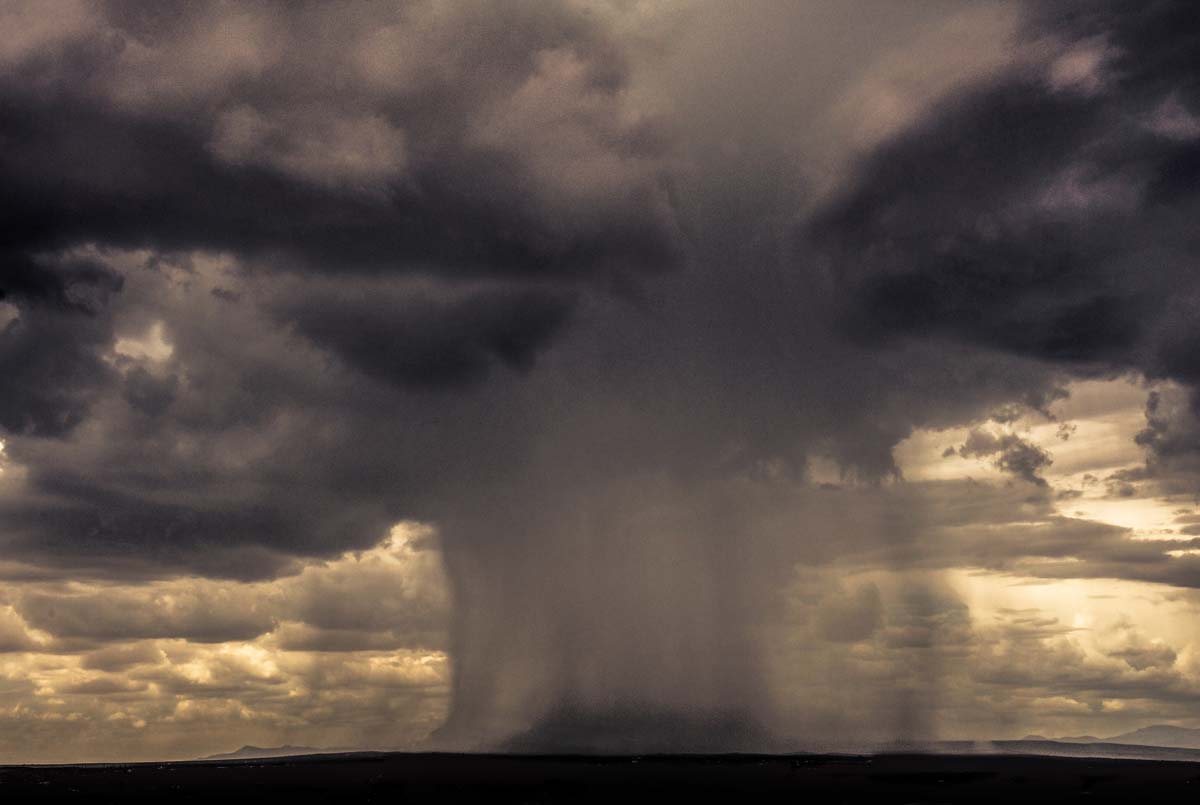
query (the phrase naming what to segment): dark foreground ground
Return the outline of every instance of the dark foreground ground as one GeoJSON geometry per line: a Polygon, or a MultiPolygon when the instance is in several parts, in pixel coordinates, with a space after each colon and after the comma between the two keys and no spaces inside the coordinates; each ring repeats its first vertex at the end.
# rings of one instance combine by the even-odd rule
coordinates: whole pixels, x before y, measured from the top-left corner
{"type": "Polygon", "coordinates": [[[239,761],[77,766],[0,767],[0,802],[219,802],[253,797],[265,803],[330,802],[498,802],[503,803],[588,802],[625,804],[639,802],[739,802],[743,801],[928,803],[951,802],[1200,802],[1200,763],[1138,760],[1020,756],[888,755],[869,757],[819,755],[753,756],[549,757],[387,753],[239,761]]]}

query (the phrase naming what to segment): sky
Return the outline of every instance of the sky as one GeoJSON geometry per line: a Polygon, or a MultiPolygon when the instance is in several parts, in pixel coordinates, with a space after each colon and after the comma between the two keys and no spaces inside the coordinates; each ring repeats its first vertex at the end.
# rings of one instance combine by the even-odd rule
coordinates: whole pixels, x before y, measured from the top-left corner
{"type": "Polygon", "coordinates": [[[192,758],[249,744],[401,749],[666,750],[818,749],[917,740],[1115,734],[1158,722],[1200,728],[1200,229],[1200,18],[1185,1],[591,2],[166,3],[0,1],[0,749],[0,763],[192,758]]]}

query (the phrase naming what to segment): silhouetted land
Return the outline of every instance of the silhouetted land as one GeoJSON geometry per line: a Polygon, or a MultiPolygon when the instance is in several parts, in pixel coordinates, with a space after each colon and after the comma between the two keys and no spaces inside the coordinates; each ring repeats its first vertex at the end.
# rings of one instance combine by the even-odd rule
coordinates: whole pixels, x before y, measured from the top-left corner
{"type": "Polygon", "coordinates": [[[218,802],[231,797],[261,797],[263,802],[500,802],[504,803],[589,802],[597,803],[782,801],[795,802],[1083,802],[1139,800],[1143,802],[1200,802],[1200,763],[1138,760],[997,755],[886,755],[870,757],[825,755],[757,756],[752,755],[607,757],[364,753],[226,762],[204,761],[118,765],[0,767],[0,799],[6,802],[218,802]]]}

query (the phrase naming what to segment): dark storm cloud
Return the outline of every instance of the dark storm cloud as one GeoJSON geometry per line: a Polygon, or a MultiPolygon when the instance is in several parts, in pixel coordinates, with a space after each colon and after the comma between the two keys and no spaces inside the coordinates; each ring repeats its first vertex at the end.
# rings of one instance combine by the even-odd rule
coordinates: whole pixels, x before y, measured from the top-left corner
{"type": "Polygon", "coordinates": [[[61,638],[85,638],[100,640],[177,637],[199,642],[222,642],[230,640],[248,640],[270,631],[273,625],[270,614],[245,605],[248,601],[225,595],[197,594],[169,597],[145,597],[129,592],[113,592],[67,596],[32,592],[23,596],[16,607],[29,624],[61,638]]]}
{"type": "Polygon", "coordinates": [[[943,110],[875,155],[865,169],[860,190],[814,221],[811,228],[818,239],[837,250],[830,253],[850,289],[846,317],[853,332],[866,338],[939,334],[1055,361],[1111,367],[1130,362],[1144,323],[1142,294],[1150,291],[1139,276],[1119,275],[1111,259],[1136,227],[1135,210],[1063,219],[1052,210],[1031,209],[1040,194],[1100,133],[1107,133],[1093,101],[1055,94],[1032,80],[983,90],[952,101],[943,110]]]}
{"type": "MultiPolygon", "coordinates": [[[[957,454],[963,458],[974,457],[995,457],[994,461],[997,468],[1038,486],[1046,487],[1048,483],[1037,473],[1053,463],[1050,454],[1045,450],[1014,433],[997,434],[976,428],[971,430],[966,441],[958,447],[957,454]]],[[[948,453],[953,454],[954,450],[948,447],[948,453]]]]}
{"type": "MultiPolygon", "coordinates": [[[[3,501],[9,555],[93,573],[144,574],[165,566],[246,579],[286,572],[291,552],[327,554],[375,544],[397,518],[429,507],[429,490],[502,469],[518,436],[491,426],[488,398],[428,402],[404,394],[434,387],[461,392],[490,378],[521,378],[568,327],[581,287],[603,294],[674,267],[681,256],[665,173],[666,135],[627,98],[629,71],[622,50],[595,20],[559,4],[464,5],[440,11],[428,3],[363,5],[352,10],[318,6],[113,3],[76,9],[45,27],[36,7],[12,12],[36,34],[5,46],[0,85],[2,291],[18,315],[5,323],[0,357],[5,383],[0,409],[8,456],[26,471],[30,494],[3,501]],[[139,339],[155,320],[165,321],[168,357],[113,356],[118,337],[139,339]],[[189,265],[198,255],[230,254],[238,269],[211,281],[189,265]],[[75,434],[86,421],[91,435],[56,447],[38,440],[75,434]],[[330,354],[340,367],[332,377],[322,370],[330,354]],[[286,292],[274,286],[280,275],[292,276],[286,292]],[[252,458],[232,458],[251,444],[252,458]]],[[[502,417],[512,426],[530,417],[512,410],[502,417]]]]}
{"type": "Polygon", "coordinates": [[[0,332],[0,376],[4,377],[5,389],[0,401],[0,425],[10,434],[26,433],[39,436],[60,436],[70,431],[85,418],[91,401],[111,377],[110,368],[100,359],[113,337],[107,319],[87,314],[38,307],[24,310],[0,332]]]}
{"type": "MultiPolygon", "coordinates": [[[[1104,255],[1111,245],[1081,233],[1082,249],[1059,226],[1035,220],[1015,220],[1016,232],[1009,234],[1002,213],[1029,198],[1027,183],[1044,182],[1085,140],[1093,110],[1078,98],[1049,97],[1043,88],[1032,82],[1003,86],[952,100],[945,109],[875,154],[864,168],[859,190],[812,221],[812,232],[829,250],[843,282],[853,286],[847,318],[852,331],[864,337],[938,332],[1041,357],[1082,362],[1103,356],[1132,337],[1136,320],[1126,321],[1128,304],[1097,295],[1088,249],[1104,255]]],[[[1102,235],[1106,230],[1090,218],[1083,225],[1102,235]]]]}
{"type": "Polygon", "coordinates": [[[1200,477],[1200,408],[1194,386],[1189,394],[1188,387],[1178,387],[1150,392],[1145,409],[1146,427],[1136,435],[1135,440],[1151,451],[1152,458],[1145,467],[1126,471],[1116,479],[1128,486],[1130,482],[1156,478],[1169,490],[1194,492],[1194,487],[1188,482],[1200,477]]]}
{"type": "Polygon", "coordinates": [[[151,417],[158,416],[166,410],[174,399],[178,383],[178,377],[172,374],[162,378],[155,376],[142,367],[135,367],[129,371],[125,379],[125,398],[132,407],[151,417]]]}
{"type": "Polygon", "coordinates": [[[156,504],[141,495],[124,494],[72,477],[55,478],[42,473],[34,478],[42,497],[35,502],[4,505],[6,545],[11,554],[51,561],[55,558],[80,572],[113,576],[142,576],[170,568],[186,567],[200,574],[247,580],[272,576],[290,570],[292,553],[321,553],[340,549],[347,542],[377,543],[393,520],[379,511],[362,510],[329,517],[323,497],[313,496],[307,504],[292,496],[274,501],[260,500],[250,504],[215,500],[201,504],[156,504]]]}
{"type": "MultiPolygon", "coordinates": [[[[108,301],[123,337],[140,336],[161,319],[171,356],[115,361],[91,395],[75,395],[65,423],[78,425],[97,404],[88,438],[63,446],[10,438],[7,454],[28,471],[29,497],[4,502],[11,555],[106,572],[151,572],[154,565],[248,578],[286,571],[288,551],[323,554],[374,544],[394,518],[450,515],[477,496],[536,511],[548,498],[662,468],[695,478],[739,472],[802,476],[808,451],[827,452],[850,476],[873,480],[897,475],[891,448],[917,425],[947,426],[1014,399],[1041,407],[1058,392],[1056,372],[1004,355],[947,360],[954,348],[906,348],[880,355],[847,347],[829,333],[821,283],[781,267],[778,231],[781,176],[767,154],[732,204],[721,186],[691,187],[703,203],[687,227],[701,239],[694,273],[644,282],[643,295],[609,295],[678,262],[678,240],[666,171],[679,154],[634,103],[623,49],[595,19],[546,3],[457,7],[442,16],[423,4],[336,13],[318,6],[194,7],[176,13],[113,5],[20,55],[3,79],[5,148],[0,166],[16,191],[4,197],[14,254],[96,245],[100,261],[119,265],[127,287],[108,301]],[[212,277],[192,265],[198,252],[230,251],[236,267],[212,277]],[[454,391],[433,401],[407,392],[432,386],[454,391]]],[[[470,535],[456,537],[466,549],[498,539],[485,514],[470,535]]],[[[544,537],[535,523],[512,528],[544,537]]]]}
{"type": "Polygon", "coordinates": [[[565,230],[522,201],[525,182],[519,155],[461,153],[431,154],[430,176],[415,175],[376,196],[314,186],[256,165],[224,164],[210,150],[203,120],[167,121],[120,112],[92,98],[34,96],[2,86],[5,113],[0,118],[0,134],[8,144],[0,168],[12,191],[0,209],[11,232],[4,238],[30,248],[51,249],[90,241],[125,247],[228,250],[249,256],[274,256],[297,267],[331,271],[354,269],[403,271],[434,266],[447,273],[537,275],[566,279],[585,278],[597,272],[659,270],[673,262],[673,248],[661,214],[649,207],[643,216],[570,222],[565,230]]]}
{"type": "MultiPolygon", "coordinates": [[[[669,131],[645,113],[625,47],[596,15],[557,3],[225,6],[109,3],[8,61],[0,85],[0,206],[16,311],[0,349],[21,390],[0,402],[6,457],[22,474],[0,504],[5,558],[111,580],[189,574],[254,580],[301,572],[301,559],[372,548],[401,517],[438,525],[453,589],[454,704],[446,736],[459,747],[528,733],[635,740],[657,720],[678,736],[711,715],[717,742],[744,743],[771,702],[757,629],[796,563],[942,569],[961,566],[1065,578],[1122,577],[1196,587],[1196,563],[1102,525],[1052,516],[1046,494],[958,485],[891,491],[900,474],[893,448],[917,428],[944,428],[1048,408],[1071,378],[1133,369],[1187,379],[1186,340],[1189,189],[1164,177],[1187,171],[1187,114],[1125,111],[1142,86],[1106,76],[1057,87],[1036,67],[994,74],[925,113],[914,101],[912,128],[863,161],[845,196],[819,212],[798,243],[789,238],[806,192],[789,139],[815,109],[775,103],[771,87],[805,71],[789,62],[765,76],[738,72],[708,104],[740,110],[715,129],[693,108],[669,131]],[[123,282],[72,280],[66,263],[78,252],[123,282]],[[846,488],[818,494],[812,458],[830,458],[846,488]],[[773,127],[741,102],[771,107],[773,127]]],[[[113,607],[97,594],[22,599],[23,618],[64,639],[124,642],[141,638],[248,639],[278,626],[272,646],[325,652],[442,645],[438,613],[393,581],[359,587],[345,579],[266,611],[200,596],[158,615],[133,593],[113,607]]],[[[961,604],[916,590],[889,613],[867,586],[831,602],[822,631],[832,640],[961,651],[966,615],[961,604]]],[[[1046,457],[1021,439],[971,448],[1035,484],[1046,457]]],[[[788,31],[809,25],[803,13],[773,6],[756,25],[788,31]]],[[[87,662],[115,668],[138,657],[94,655],[87,662]]],[[[192,692],[198,684],[177,676],[164,689],[192,692]]],[[[222,676],[207,692],[215,698],[232,690],[222,676]]]]}
{"type": "MultiPolygon", "coordinates": [[[[1057,49],[1056,62],[1013,71],[954,94],[911,128],[882,147],[861,165],[854,188],[809,221],[807,231],[837,273],[843,326],[858,339],[875,344],[906,338],[962,341],[1024,355],[1087,375],[1134,369],[1149,377],[1195,384],[1196,303],[1200,296],[1195,265],[1200,247],[1189,224],[1200,209],[1194,176],[1200,160],[1200,85],[1194,59],[1198,20],[1187,2],[1137,3],[1033,3],[1026,33],[1057,49]]],[[[1157,450],[1153,421],[1143,443],[1157,450]]]]}
{"type": "MultiPolygon", "coordinates": [[[[441,17],[424,6],[361,6],[352,12],[271,4],[241,11],[206,4],[153,11],[144,3],[107,5],[90,26],[34,48],[0,77],[0,173],[8,190],[0,203],[6,270],[3,286],[10,295],[67,299],[71,283],[30,263],[33,255],[91,243],[127,248],[224,250],[289,269],[328,272],[432,273],[447,276],[532,276],[567,282],[629,278],[670,268],[679,254],[660,170],[663,141],[651,124],[620,119],[620,92],[628,76],[619,51],[587,19],[552,5],[463,6],[441,17]],[[406,51],[419,24],[451,48],[439,54],[447,75],[422,73],[406,51]],[[589,175],[589,160],[603,167],[603,175],[589,175]]],[[[456,340],[430,338],[428,356],[409,343],[393,379],[438,383],[438,375],[469,379],[491,358],[524,365],[536,344],[554,334],[567,308],[528,300],[509,312],[510,317],[528,313],[528,324],[496,323],[504,315],[481,301],[449,310],[450,323],[434,322],[442,310],[425,309],[382,341],[399,341],[431,323],[485,333],[456,340]]],[[[325,332],[308,317],[306,330],[325,332]]]]}
{"type": "Polygon", "coordinates": [[[5,271],[0,289],[0,300],[52,308],[80,313],[98,314],[102,311],[110,294],[120,291],[123,282],[120,276],[95,260],[81,259],[54,261],[37,254],[26,255],[14,253],[4,255],[5,271]]]}
{"type": "Polygon", "coordinates": [[[507,289],[475,292],[458,299],[439,299],[423,294],[404,296],[372,294],[368,298],[342,299],[321,296],[284,309],[281,314],[295,323],[297,330],[318,345],[328,347],[351,366],[368,375],[399,386],[432,387],[459,386],[479,380],[496,360],[513,370],[529,370],[538,352],[561,331],[571,311],[571,300],[559,294],[533,290],[507,289]]]}
{"type": "Polygon", "coordinates": [[[0,376],[4,381],[4,392],[0,397],[0,427],[11,433],[58,437],[70,431],[85,417],[90,403],[113,376],[101,357],[113,337],[107,304],[111,295],[120,291],[123,278],[97,262],[88,260],[52,261],[41,256],[0,252],[5,270],[0,276],[0,299],[13,306],[14,316],[0,328],[0,376]]]}

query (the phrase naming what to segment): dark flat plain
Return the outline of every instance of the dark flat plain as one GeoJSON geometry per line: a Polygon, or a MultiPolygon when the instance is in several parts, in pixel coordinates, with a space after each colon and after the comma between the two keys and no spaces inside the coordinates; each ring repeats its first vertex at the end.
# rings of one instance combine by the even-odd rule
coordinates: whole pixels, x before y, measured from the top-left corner
{"type": "Polygon", "coordinates": [[[608,757],[364,753],[264,760],[67,766],[0,766],[0,802],[208,802],[251,797],[283,802],[459,802],[544,803],[722,802],[735,801],[935,803],[1105,801],[1200,802],[1200,763],[1113,759],[986,755],[758,755],[608,757]]]}

